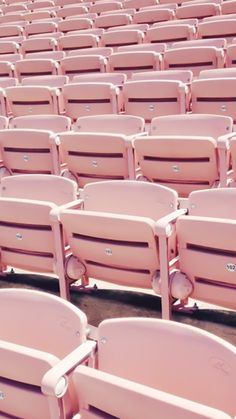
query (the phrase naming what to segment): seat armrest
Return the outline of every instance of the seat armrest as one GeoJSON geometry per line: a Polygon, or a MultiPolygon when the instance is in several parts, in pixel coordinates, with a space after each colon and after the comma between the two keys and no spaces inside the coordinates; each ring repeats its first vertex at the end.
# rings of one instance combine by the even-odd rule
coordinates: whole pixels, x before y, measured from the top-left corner
{"type": "Polygon", "coordinates": [[[179,209],[164,217],[163,217],[156,222],[156,228],[155,226],[156,234],[159,236],[163,236],[168,237],[170,236],[172,232],[172,228],[171,224],[176,221],[179,216],[187,214],[187,209],[185,208],[181,209],[179,209]]]}
{"type": "Polygon", "coordinates": [[[43,393],[47,396],[62,397],[65,393],[67,389],[68,381],[66,375],[76,368],[79,365],[90,358],[94,353],[97,345],[95,341],[88,341],[82,344],[63,359],[57,363],[57,364],[44,374],[41,384],[41,389],[43,393]]]}

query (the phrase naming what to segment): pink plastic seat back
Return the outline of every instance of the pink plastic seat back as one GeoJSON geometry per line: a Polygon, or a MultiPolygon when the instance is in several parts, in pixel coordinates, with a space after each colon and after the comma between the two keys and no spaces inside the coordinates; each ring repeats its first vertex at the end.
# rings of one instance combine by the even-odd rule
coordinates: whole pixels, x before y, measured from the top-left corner
{"type": "Polygon", "coordinates": [[[59,157],[57,140],[56,136],[52,131],[31,129],[9,129],[0,131],[0,147],[4,166],[7,170],[9,174],[37,173],[40,174],[55,174],[59,175],[60,169],[59,157]]]}
{"type": "Polygon", "coordinates": [[[190,135],[186,136],[172,135],[174,136],[164,135],[158,135],[156,136],[149,136],[136,139],[134,145],[138,163],[140,168],[141,174],[150,181],[162,184],[174,189],[178,192],[180,196],[186,197],[192,190],[210,188],[216,186],[219,176],[217,146],[216,140],[211,137],[190,135]]]}
{"type": "Polygon", "coordinates": [[[60,142],[62,151],[67,168],[77,179],[79,187],[84,187],[84,185],[90,182],[95,182],[100,180],[117,179],[135,179],[135,174],[133,149],[131,140],[120,134],[106,133],[74,132],[60,134],[60,142]]]}
{"type": "Polygon", "coordinates": [[[63,115],[28,115],[26,116],[16,117],[11,120],[11,128],[30,129],[42,129],[53,131],[54,133],[59,132],[70,130],[71,126],[71,119],[63,115]]]}
{"type": "Polygon", "coordinates": [[[183,68],[188,69],[192,71],[194,76],[198,76],[200,71],[204,69],[211,68],[219,68],[224,66],[224,55],[223,50],[212,46],[203,46],[197,47],[191,46],[193,47],[178,48],[174,48],[166,51],[164,55],[164,69],[174,69],[183,68]]]}
{"type": "Polygon", "coordinates": [[[233,77],[231,78],[227,78],[219,77],[221,78],[204,79],[194,80],[192,84],[192,109],[193,113],[206,113],[211,114],[226,115],[231,117],[234,121],[236,120],[235,105],[235,98],[234,96],[236,81],[233,77]]]}
{"type": "Polygon", "coordinates": [[[86,55],[70,57],[67,57],[61,60],[61,67],[62,73],[66,75],[71,78],[75,75],[80,74],[106,72],[107,66],[107,62],[106,58],[101,55],[94,55],[91,49],[91,55],[86,55]]]}
{"type": "Polygon", "coordinates": [[[96,415],[110,415],[117,417],[133,417],[140,419],[148,415],[149,419],[161,419],[164,417],[172,417],[176,419],[214,419],[219,416],[222,419],[230,419],[230,416],[218,410],[181,398],[172,395],[116,376],[84,366],[79,366],[74,374],[80,403],[80,415],[81,419],[94,419],[100,417],[96,415]]]}
{"type": "Polygon", "coordinates": [[[221,115],[193,114],[187,114],[185,115],[178,115],[164,116],[153,118],[150,130],[150,135],[181,135],[188,136],[186,135],[208,136],[212,137],[216,139],[221,136],[231,133],[233,129],[233,122],[231,117],[221,115]]]}
{"type": "Polygon", "coordinates": [[[147,122],[151,121],[153,117],[169,114],[177,114],[186,112],[186,100],[187,90],[186,85],[176,80],[141,80],[139,81],[134,81],[126,82],[123,89],[125,108],[125,113],[143,117],[147,122]]]}
{"type": "MultiPolygon", "coordinates": [[[[4,367],[1,374],[1,389],[3,396],[1,406],[1,411],[4,416],[31,417],[33,405],[35,410],[34,414],[35,418],[43,417],[48,419],[52,417],[49,408],[49,399],[41,391],[41,382],[44,374],[72,351],[86,340],[86,329],[87,323],[86,316],[77,308],[62,299],[55,296],[38,291],[18,289],[2,289],[0,293],[1,308],[0,313],[5,319],[0,328],[1,334],[1,357],[4,357],[4,367]],[[13,311],[10,316],[9,309],[13,311]]],[[[60,415],[72,415],[76,408],[75,401],[67,395],[62,396],[61,403],[54,400],[54,406],[60,415]]]]}
{"type": "Polygon", "coordinates": [[[59,108],[58,97],[60,92],[56,89],[51,88],[46,86],[15,86],[6,88],[6,95],[8,104],[13,117],[26,115],[51,114],[59,114],[59,108]]]}
{"type": "Polygon", "coordinates": [[[168,25],[164,26],[164,24],[160,26],[153,26],[147,30],[146,38],[146,42],[155,43],[169,43],[194,39],[196,31],[193,25],[184,24],[184,21],[180,24],[172,25],[168,25]]]}
{"type": "Polygon", "coordinates": [[[235,413],[234,392],[236,351],[234,346],[207,332],[191,326],[163,320],[134,318],[132,319],[113,319],[102,322],[99,327],[98,350],[98,368],[103,371],[179,396],[222,410],[233,417],[235,413]],[[207,388],[202,385],[202,375],[204,377],[207,388]],[[172,349],[174,346],[176,351],[174,356],[172,349]]]}
{"type": "Polygon", "coordinates": [[[236,263],[235,250],[235,240],[234,240],[236,228],[235,213],[233,209],[236,196],[234,188],[225,189],[221,189],[195,193],[190,195],[189,204],[189,215],[186,217],[180,217],[177,222],[177,231],[179,254],[179,268],[193,284],[193,289],[191,296],[196,299],[232,309],[236,310],[235,297],[236,290],[235,287],[234,275],[236,263]]]}
{"type": "Polygon", "coordinates": [[[82,132],[102,132],[119,133],[123,135],[132,135],[139,134],[143,132],[145,127],[145,122],[143,118],[132,115],[123,115],[125,114],[117,115],[110,115],[100,115],[79,117],[76,122],[75,127],[76,130],[82,132]]]}
{"type": "Polygon", "coordinates": [[[218,19],[214,21],[204,22],[199,23],[198,28],[198,37],[201,38],[206,39],[215,37],[219,38],[220,37],[226,38],[228,42],[232,42],[230,41],[235,37],[236,33],[235,25],[236,21],[236,19],[223,19],[223,16],[221,21],[218,19]]]}
{"type": "Polygon", "coordinates": [[[94,211],[114,213],[138,216],[144,217],[148,217],[154,220],[158,219],[177,209],[178,204],[176,192],[163,186],[150,184],[146,182],[126,181],[111,181],[109,182],[100,182],[95,185],[87,185],[84,191],[85,200],[84,201],[84,209],[88,211],[94,211]],[[140,196],[144,197],[143,198],[140,203],[140,196]]]}
{"type": "Polygon", "coordinates": [[[69,179],[53,175],[48,175],[28,174],[26,175],[17,175],[3,178],[1,184],[1,197],[4,197],[45,201],[52,202],[59,206],[75,200],[77,192],[77,186],[75,182],[69,179]]]}
{"type": "Polygon", "coordinates": [[[161,54],[156,53],[151,51],[132,51],[128,52],[119,52],[111,54],[109,58],[109,63],[111,71],[116,72],[121,72],[125,73],[129,77],[131,77],[133,73],[136,73],[141,71],[160,70],[161,68],[162,59],[161,54]]]}
{"type": "MultiPolygon", "coordinates": [[[[86,185],[84,192],[84,210],[60,210],[60,219],[69,241],[73,256],[79,260],[84,266],[87,277],[97,278],[109,282],[133,287],[152,288],[151,280],[159,268],[158,246],[156,240],[154,220],[175,210],[177,203],[177,194],[170,189],[155,185],[133,181],[107,181],[86,185]],[[140,204],[140,196],[142,196],[142,200],[140,204]]],[[[175,253],[173,242],[169,252],[175,253]]]]}
{"type": "Polygon", "coordinates": [[[115,114],[119,112],[118,100],[120,93],[119,88],[110,83],[101,83],[103,82],[94,83],[77,83],[65,85],[63,88],[63,95],[65,102],[65,114],[71,118],[76,119],[81,116],[90,115],[108,114],[113,113],[115,114]]]}

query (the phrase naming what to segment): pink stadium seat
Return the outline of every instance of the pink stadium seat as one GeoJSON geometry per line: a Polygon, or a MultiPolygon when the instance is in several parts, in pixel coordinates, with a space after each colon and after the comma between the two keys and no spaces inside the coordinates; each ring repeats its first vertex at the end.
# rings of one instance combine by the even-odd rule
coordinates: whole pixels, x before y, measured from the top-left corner
{"type": "MultiPolygon", "coordinates": [[[[25,58],[30,59],[48,59],[56,61],[60,64],[60,61],[64,58],[66,57],[66,53],[63,51],[59,51],[55,50],[57,51],[44,51],[31,53],[27,53],[25,57],[25,58]]],[[[60,65],[59,66],[60,68],[60,65]]]]}
{"type": "Polygon", "coordinates": [[[185,113],[187,110],[187,96],[188,90],[186,85],[179,81],[175,80],[139,80],[137,81],[130,81],[125,83],[123,90],[125,109],[125,114],[135,115],[143,117],[147,123],[151,121],[153,117],[163,115],[185,113]]]}
{"type": "Polygon", "coordinates": [[[111,71],[116,72],[121,72],[126,74],[129,79],[133,73],[136,73],[142,71],[157,70],[161,70],[162,66],[162,58],[161,54],[150,51],[129,51],[125,52],[117,52],[110,55],[109,60],[109,66],[111,71]]]}
{"type": "Polygon", "coordinates": [[[32,12],[26,13],[24,13],[23,16],[22,16],[25,21],[29,22],[33,22],[35,21],[49,19],[55,16],[53,12],[46,10],[37,10],[32,12]]]}
{"type": "Polygon", "coordinates": [[[223,19],[223,15],[221,20],[209,21],[199,23],[198,28],[198,37],[203,39],[212,38],[226,38],[229,43],[236,35],[236,19],[223,19]]]}
{"type": "Polygon", "coordinates": [[[177,80],[189,85],[192,81],[193,77],[193,73],[189,70],[183,70],[179,69],[181,70],[176,70],[154,71],[150,71],[133,73],[132,77],[131,78],[132,81],[143,80],[177,80]]]}
{"type": "Polygon", "coordinates": [[[26,59],[18,61],[15,64],[15,70],[16,76],[20,82],[24,77],[30,77],[34,76],[35,77],[42,76],[57,75],[59,71],[59,66],[57,62],[53,60],[47,59],[40,59],[34,58],[36,59],[26,59]]]}
{"type": "Polygon", "coordinates": [[[95,13],[99,14],[105,11],[108,11],[119,10],[123,8],[122,3],[123,2],[113,1],[100,1],[96,2],[90,6],[89,11],[91,13],[95,13]]]}
{"type": "Polygon", "coordinates": [[[160,183],[176,190],[180,196],[187,197],[192,191],[202,189],[208,189],[212,187],[226,186],[227,180],[226,176],[227,168],[227,142],[222,137],[232,131],[232,122],[231,118],[212,115],[198,115],[188,114],[153,118],[149,136],[139,137],[134,141],[135,152],[140,173],[141,179],[146,178],[148,181],[160,183]]]}
{"type": "Polygon", "coordinates": [[[12,13],[0,16],[0,24],[4,24],[5,23],[10,24],[14,24],[14,21],[16,25],[23,23],[21,22],[25,22],[24,20],[24,16],[22,12],[14,12],[16,13],[12,13]]]}
{"type": "MultiPolygon", "coordinates": [[[[126,74],[122,73],[108,72],[104,73],[97,73],[85,74],[75,75],[73,78],[72,83],[81,83],[96,82],[100,82],[111,83],[116,86],[123,87],[124,83],[126,82],[127,78],[126,74]]],[[[0,82],[1,84],[1,80],[0,78],[0,82]]]]}
{"type": "Polygon", "coordinates": [[[235,67],[236,65],[236,42],[235,44],[229,45],[228,46],[226,50],[226,67],[235,67]]]}
{"type": "Polygon", "coordinates": [[[60,140],[60,145],[64,159],[63,161],[66,165],[66,171],[62,174],[77,181],[79,188],[83,188],[86,184],[104,180],[131,179],[135,179],[135,174],[134,159],[132,141],[130,138],[118,133],[90,132],[78,132],[61,133],[59,136],[60,140]]]}
{"type": "Polygon", "coordinates": [[[192,93],[192,109],[193,113],[206,113],[211,114],[226,115],[231,117],[236,122],[235,96],[236,80],[234,77],[220,77],[218,78],[210,78],[195,80],[193,81],[191,89],[192,93]]]}
{"type": "Polygon", "coordinates": [[[108,57],[112,54],[113,50],[112,48],[106,47],[93,47],[92,51],[91,48],[87,48],[75,50],[69,51],[68,54],[69,57],[73,57],[79,55],[91,55],[91,53],[97,55],[102,55],[102,56],[107,58],[108,57]]]}
{"type": "Polygon", "coordinates": [[[223,15],[228,14],[232,14],[236,13],[236,1],[234,0],[230,0],[226,2],[222,2],[221,7],[222,16],[223,15]]]}
{"type": "MultiPolygon", "coordinates": [[[[14,64],[9,61],[7,61],[3,60],[5,61],[0,61],[0,78],[7,78],[5,77],[14,78],[15,76],[15,71],[14,64]]],[[[15,55],[13,54],[12,54],[13,56],[15,55]]]]}
{"type": "Polygon", "coordinates": [[[122,13],[119,14],[117,13],[112,14],[112,11],[111,14],[106,14],[98,16],[95,20],[95,27],[107,29],[113,27],[125,25],[129,25],[132,21],[132,19],[131,15],[122,13]]]}
{"type": "Polygon", "coordinates": [[[138,10],[143,7],[148,6],[154,6],[158,4],[156,0],[125,0],[123,3],[123,7],[126,8],[136,8],[134,9],[138,10]]]}
{"type": "Polygon", "coordinates": [[[5,14],[12,13],[16,12],[21,11],[23,12],[27,10],[27,8],[25,4],[21,4],[17,3],[15,4],[2,6],[1,4],[1,9],[4,13],[5,14]]]}
{"type": "Polygon", "coordinates": [[[67,34],[66,36],[63,36],[58,39],[58,48],[66,52],[68,51],[81,49],[85,48],[89,48],[98,47],[99,42],[99,38],[95,35],[91,34],[80,34],[82,35],[74,34],[76,35],[71,34],[71,35],[67,34]]]}
{"type": "Polygon", "coordinates": [[[27,5],[27,8],[28,10],[33,11],[37,9],[49,9],[55,6],[55,3],[53,1],[47,0],[42,0],[38,1],[30,3],[30,1],[27,5]]]}
{"type": "Polygon", "coordinates": [[[27,36],[28,37],[32,35],[42,34],[44,33],[48,34],[49,37],[51,33],[56,32],[57,28],[57,27],[56,23],[52,22],[46,22],[40,21],[42,22],[38,22],[30,23],[25,25],[25,32],[27,36]]]}
{"type": "Polygon", "coordinates": [[[194,76],[198,76],[200,71],[207,68],[220,68],[224,66],[224,53],[223,49],[219,49],[215,47],[205,46],[191,47],[175,48],[167,50],[164,55],[164,69],[173,69],[184,68],[192,71],[194,76]]]}
{"type": "Polygon", "coordinates": [[[33,114],[59,114],[59,107],[58,98],[60,94],[59,89],[52,88],[45,86],[15,86],[13,87],[9,87],[5,89],[8,105],[13,117],[26,115],[33,114]]]}
{"type": "Polygon", "coordinates": [[[29,53],[34,53],[51,51],[55,51],[57,48],[57,44],[56,39],[48,37],[36,38],[30,38],[23,41],[22,40],[21,47],[22,53],[25,55],[29,53]]]}
{"type": "Polygon", "coordinates": [[[78,4],[74,3],[76,4],[72,4],[69,6],[61,8],[55,13],[58,15],[56,16],[64,19],[69,16],[74,16],[82,14],[86,14],[88,12],[88,8],[81,4],[82,5],[78,4]]]}
{"type": "Polygon", "coordinates": [[[126,45],[133,45],[142,43],[144,39],[144,35],[142,31],[126,28],[128,29],[120,31],[120,29],[115,31],[105,32],[105,33],[101,35],[101,45],[103,46],[115,48],[126,45]]]}
{"type": "Polygon", "coordinates": [[[13,41],[9,41],[5,40],[2,41],[0,37],[0,58],[1,60],[1,55],[6,54],[12,54],[19,53],[20,49],[20,45],[13,41]]]}
{"type": "Polygon", "coordinates": [[[64,33],[65,34],[68,32],[75,30],[78,30],[89,29],[93,27],[93,21],[90,19],[86,18],[82,18],[74,17],[76,18],[63,20],[62,21],[58,23],[58,29],[59,31],[64,33]]]}
{"type": "Polygon", "coordinates": [[[22,79],[21,85],[24,86],[33,86],[31,85],[38,86],[46,86],[54,88],[61,88],[66,84],[69,82],[69,78],[67,76],[63,75],[47,75],[45,76],[38,76],[36,79],[33,75],[33,77],[27,77],[22,79]]]}
{"type": "Polygon", "coordinates": [[[178,41],[190,40],[195,39],[196,35],[196,30],[194,26],[189,25],[182,22],[182,24],[174,25],[158,26],[152,27],[147,30],[145,41],[152,43],[170,43],[178,41]]]}
{"type": "Polygon", "coordinates": [[[2,394],[1,407],[1,414],[6,417],[15,416],[27,418],[32,417],[33,412],[35,419],[43,418],[52,419],[58,415],[62,417],[71,417],[78,409],[78,404],[72,395],[75,390],[71,376],[71,372],[78,365],[75,358],[80,358],[83,352],[88,355],[92,353],[95,343],[87,344],[86,351],[84,349],[86,338],[87,319],[84,313],[73,305],[56,296],[40,291],[24,289],[0,289],[0,296],[1,305],[0,314],[6,319],[0,328],[1,338],[1,357],[4,361],[0,382],[2,394]],[[50,386],[47,373],[55,375],[59,372],[64,371],[63,376],[59,378],[54,395],[50,394],[50,386]],[[22,326],[19,334],[19,322],[22,326]],[[8,314],[11,309],[12,315],[8,314]]]}
{"type": "Polygon", "coordinates": [[[83,55],[73,56],[67,57],[61,60],[60,65],[61,63],[61,70],[63,74],[69,76],[67,77],[73,78],[74,75],[82,73],[82,74],[93,73],[102,73],[106,72],[107,68],[107,60],[104,56],[100,55],[92,55],[93,51],[91,48],[91,55],[83,55]]]}
{"type": "Polygon", "coordinates": [[[204,78],[202,79],[211,78],[222,78],[220,77],[226,78],[230,77],[228,78],[236,77],[236,68],[234,67],[230,68],[224,68],[204,70],[200,72],[199,77],[199,79],[204,78]]]}
{"type": "MultiPolygon", "coordinates": [[[[11,119],[11,128],[18,129],[41,129],[53,131],[55,133],[59,132],[63,132],[71,129],[71,119],[63,115],[28,115],[24,116],[16,117],[11,119]]],[[[1,124],[0,123],[1,129],[5,128],[1,124]]],[[[5,117],[0,117],[3,118],[5,117]]],[[[1,118],[0,121],[1,123],[1,118]]]]}
{"type": "Polygon", "coordinates": [[[0,87],[4,89],[5,87],[16,86],[18,84],[18,80],[14,77],[0,77],[0,87]]]}
{"type": "Polygon", "coordinates": [[[128,27],[124,26],[125,25],[115,27],[111,27],[107,29],[108,32],[113,31],[127,31],[127,29],[132,30],[137,30],[144,33],[144,35],[149,27],[149,25],[147,24],[139,24],[131,23],[128,27]]]}
{"type": "Polygon", "coordinates": [[[74,373],[80,405],[80,419],[90,419],[98,417],[97,412],[102,417],[116,417],[141,419],[145,417],[152,419],[174,418],[179,419],[201,419],[232,418],[235,413],[234,395],[235,365],[236,352],[235,347],[222,339],[208,332],[189,325],[164,320],[139,317],[135,318],[109,319],[102,322],[98,329],[98,368],[95,370],[87,366],[79,366],[74,373]],[[202,375],[205,379],[208,391],[204,391],[202,384],[202,375]],[[173,355],[173,346],[176,350],[176,356],[173,355]],[[181,384],[179,379],[182,375],[181,384]]]}
{"type": "MultiPolygon", "coordinates": [[[[79,202],[60,210],[59,217],[72,252],[66,263],[66,271],[69,278],[74,279],[79,269],[83,274],[83,278],[94,278],[121,285],[152,289],[152,280],[159,268],[159,261],[157,239],[155,232],[156,220],[169,214],[178,207],[177,192],[165,187],[145,182],[140,182],[129,180],[107,181],[87,184],[84,189],[84,199],[83,204],[79,202]]],[[[174,238],[169,251],[175,253],[174,238]]]]}
{"type": "Polygon", "coordinates": [[[50,131],[39,129],[6,129],[0,131],[0,145],[2,157],[1,177],[8,175],[27,173],[55,174],[60,175],[60,168],[57,137],[50,131]]]}
{"type": "Polygon", "coordinates": [[[6,116],[0,115],[0,129],[2,130],[8,128],[9,122],[8,118],[6,116]]]}
{"type": "MultiPolygon", "coordinates": [[[[227,46],[227,42],[226,39],[222,38],[210,38],[208,39],[198,39],[182,41],[174,42],[171,46],[171,48],[179,48],[192,47],[207,46],[211,46],[225,50],[227,46]]],[[[195,0],[191,0],[193,1],[195,0]]]]}
{"type": "Polygon", "coordinates": [[[229,142],[230,159],[231,165],[231,169],[228,173],[228,186],[233,187],[235,187],[236,185],[236,139],[234,135],[234,133],[233,132],[231,138],[229,142]]]}
{"type": "Polygon", "coordinates": [[[154,44],[148,43],[145,43],[141,44],[131,45],[118,47],[117,52],[139,51],[150,51],[163,54],[165,51],[167,47],[165,43],[154,44]]]}
{"type": "Polygon", "coordinates": [[[12,24],[8,24],[10,25],[0,25],[0,39],[3,40],[3,38],[15,37],[22,36],[23,34],[23,28],[20,26],[12,24]]]}
{"type": "Polygon", "coordinates": [[[75,131],[81,132],[112,133],[119,133],[126,136],[135,136],[139,135],[144,132],[145,126],[145,122],[143,118],[135,116],[122,114],[118,115],[110,114],[112,115],[106,114],[108,115],[100,115],[79,117],[76,122],[74,127],[75,131]]]}
{"type": "Polygon", "coordinates": [[[196,27],[197,29],[198,23],[198,19],[194,18],[189,18],[191,19],[176,19],[168,21],[155,23],[154,22],[153,27],[167,26],[171,25],[181,25],[185,24],[196,27]]]}
{"type": "Polygon", "coordinates": [[[134,14],[133,21],[135,23],[141,24],[142,23],[150,24],[150,25],[157,22],[161,22],[171,20],[175,18],[175,14],[174,10],[166,8],[166,9],[153,8],[153,9],[144,10],[140,10],[134,14]]]}
{"type": "MultiPolygon", "coordinates": [[[[172,265],[171,269],[166,262],[168,257],[167,249],[168,241],[166,234],[168,230],[168,222],[157,227],[162,251],[162,257],[160,263],[160,270],[163,306],[163,317],[168,318],[170,314],[170,298],[180,299],[180,307],[186,305],[190,296],[195,299],[235,310],[235,283],[234,279],[235,265],[235,218],[234,205],[236,197],[235,187],[201,191],[196,191],[190,194],[188,206],[188,215],[179,217],[176,223],[176,228],[178,247],[178,265],[172,265]]],[[[232,411],[233,417],[236,413],[232,411]]]]}
{"type": "Polygon", "coordinates": [[[91,83],[73,83],[63,86],[63,94],[65,102],[66,115],[75,120],[80,116],[91,115],[105,114],[114,113],[118,113],[120,109],[120,92],[119,88],[110,83],[105,83],[99,82],[95,83],[89,82],[91,83]]]}
{"type": "Polygon", "coordinates": [[[213,3],[212,4],[209,0],[209,3],[196,3],[184,4],[177,8],[176,11],[176,18],[179,19],[184,19],[195,18],[202,19],[209,16],[219,15],[221,11],[220,5],[213,3]]]}

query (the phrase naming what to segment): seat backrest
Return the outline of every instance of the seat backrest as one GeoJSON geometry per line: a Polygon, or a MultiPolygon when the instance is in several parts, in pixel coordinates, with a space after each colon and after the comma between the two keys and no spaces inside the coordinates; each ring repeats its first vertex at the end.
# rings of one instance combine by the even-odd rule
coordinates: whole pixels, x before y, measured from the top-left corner
{"type": "Polygon", "coordinates": [[[187,89],[186,85],[179,81],[175,80],[140,80],[136,81],[130,81],[125,83],[123,89],[125,109],[125,113],[143,117],[147,122],[151,121],[153,117],[170,114],[185,113],[187,105],[186,102],[187,89]]]}
{"type": "Polygon", "coordinates": [[[72,83],[91,82],[98,82],[98,81],[102,82],[106,82],[114,84],[116,86],[120,86],[122,87],[125,82],[126,82],[127,78],[126,74],[122,73],[109,72],[105,72],[103,73],[89,73],[77,75],[76,74],[73,78],[72,83]]]}
{"type": "Polygon", "coordinates": [[[84,209],[88,211],[94,211],[114,213],[147,217],[155,220],[160,218],[177,209],[178,203],[178,197],[176,192],[166,187],[145,182],[127,181],[108,181],[106,182],[98,182],[100,183],[86,185],[84,192],[84,209]]]}
{"type": "Polygon", "coordinates": [[[208,16],[216,15],[220,14],[221,8],[220,10],[220,6],[214,3],[210,3],[210,0],[209,3],[189,4],[185,5],[185,4],[180,6],[176,11],[176,15],[177,19],[181,19],[196,18],[201,19],[208,16]]]}
{"type": "Polygon", "coordinates": [[[11,119],[11,128],[30,129],[41,129],[41,128],[52,131],[55,133],[70,130],[71,126],[71,119],[63,115],[27,115],[25,116],[16,117],[11,119]]]}
{"type": "Polygon", "coordinates": [[[47,86],[15,86],[13,87],[9,87],[5,89],[8,103],[13,117],[18,116],[37,114],[58,114],[58,98],[59,92],[55,89],[51,88],[47,86]]]}
{"type": "Polygon", "coordinates": [[[134,417],[137,419],[143,419],[146,415],[150,419],[161,419],[165,418],[186,419],[214,419],[218,418],[225,419],[230,419],[230,416],[215,409],[190,401],[186,399],[174,396],[168,393],[145,386],[126,379],[84,366],[79,366],[73,376],[76,383],[76,388],[78,393],[80,406],[80,415],[81,419],[99,419],[101,415],[113,417],[134,417]]]}
{"type": "Polygon", "coordinates": [[[181,24],[171,25],[166,25],[162,24],[161,26],[154,26],[147,30],[146,38],[146,42],[155,43],[170,43],[174,42],[194,39],[196,31],[194,26],[181,22],[181,24]]]}
{"type": "Polygon", "coordinates": [[[212,21],[200,22],[198,26],[198,37],[201,38],[205,39],[215,37],[219,38],[220,37],[226,38],[229,41],[233,39],[234,36],[235,38],[236,32],[235,26],[236,22],[236,19],[223,19],[222,17],[222,20],[216,19],[218,20],[212,21]]]}
{"type": "Polygon", "coordinates": [[[76,200],[77,186],[74,181],[59,176],[49,175],[28,174],[26,175],[17,175],[3,178],[0,187],[0,195],[3,197],[38,200],[52,202],[58,205],[62,205],[72,201],[76,200]]]}
{"type": "Polygon", "coordinates": [[[61,358],[85,341],[86,337],[86,329],[87,323],[85,314],[72,304],[51,294],[34,290],[18,289],[2,289],[0,293],[0,312],[5,320],[0,326],[1,334],[1,339],[17,344],[55,354],[57,357],[61,358]]]}
{"type": "Polygon", "coordinates": [[[26,77],[22,79],[21,84],[23,86],[46,86],[54,88],[60,88],[69,82],[69,77],[59,74],[61,75],[49,75],[37,76],[37,79],[35,76],[31,77],[26,77]]]}
{"type": "Polygon", "coordinates": [[[156,70],[160,70],[161,68],[162,59],[161,54],[150,51],[130,51],[128,52],[117,52],[112,54],[109,58],[109,64],[112,72],[116,72],[116,71],[125,73],[128,77],[132,76],[132,73],[142,71],[156,70]]]}
{"type": "Polygon", "coordinates": [[[78,406],[71,396],[72,384],[69,375],[65,378],[59,380],[59,392],[69,383],[69,390],[62,395],[59,403],[53,396],[49,398],[42,392],[42,381],[46,373],[74,350],[78,348],[86,339],[86,332],[87,320],[85,314],[76,307],[62,299],[48,293],[34,290],[22,289],[1,289],[0,296],[1,304],[0,313],[6,320],[0,325],[1,343],[1,357],[4,361],[4,367],[1,372],[0,384],[2,397],[1,408],[1,416],[28,417],[32,416],[32,405],[36,410],[34,414],[35,419],[45,418],[49,419],[53,417],[53,412],[61,416],[72,416],[78,406]]]}
{"type": "Polygon", "coordinates": [[[134,72],[132,75],[131,80],[177,80],[187,84],[191,83],[193,78],[193,74],[192,71],[188,70],[184,70],[178,69],[180,70],[173,70],[157,71],[159,70],[154,71],[138,72],[134,72]]]}
{"type": "Polygon", "coordinates": [[[217,78],[211,78],[194,80],[192,83],[192,109],[193,113],[206,113],[210,114],[226,115],[231,117],[234,121],[236,120],[235,103],[235,97],[234,93],[235,91],[236,81],[234,77],[221,77],[217,78]]]}
{"type": "Polygon", "coordinates": [[[72,77],[77,74],[83,74],[92,73],[105,72],[107,67],[107,62],[106,58],[101,55],[96,55],[91,52],[91,55],[83,55],[73,56],[67,57],[61,60],[61,67],[62,73],[70,77],[72,77]]]}
{"type": "Polygon", "coordinates": [[[188,114],[182,115],[164,116],[153,118],[151,125],[150,132],[151,135],[188,135],[207,136],[212,137],[216,139],[220,136],[225,135],[232,132],[233,126],[233,122],[231,117],[220,115],[196,114],[188,114]]]}
{"type": "Polygon", "coordinates": [[[152,44],[150,43],[142,43],[144,44],[140,44],[123,46],[118,47],[118,52],[138,51],[152,51],[158,53],[164,53],[167,47],[165,43],[152,44]]]}
{"type": "Polygon", "coordinates": [[[185,68],[191,70],[194,76],[198,76],[200,71],[206,68],[218,68],[223,67],[224,63],[224,54],[223,49],[220,49],[213,46],[193,46],[191,47],[175,48],[167,50],[164,55],[164,68],[167,69],[185,68]]]}
{"type": "Polygon", "coordinates": [[[182,48],[189,47],[208,46],[212,46],[217,48],[221,48],[225,49],[227,45],[227,42],[225,38],[212,38],[208,39],[198,39],[182,41],[175,42],[170,46],[173,48],[182,48]]]}
{"type": "Polygon", "coordinates": [[[86,117],[86,116],[78,118],[75,124],[75,130],[83,132],[108,132],[119,133],[125,135],[133,135],[138,134],[144,131],[145,126],[145,122],[143,118],[132,115],[126,115],[122,114],[118,115],[94,115],[86,117]]]}
{"type": "Polygon", "coordinates": [[[118,99],[120,94],[119,88],[110,83],[94,82],[86,83],[73,83],[66,85],[62,88],[63,95],[65,102],[65,114],[73,119],[77,119],[79,116],[83,116],[86,114],[94,115],[103,114],[118,113],[119,109],[118,103],[118,99]]]}
{"type": "Polygon", "coordinates": [[[234,205],[236,198],[236,193],[234,188],[220,188],[218,189],[214,189],[202,191],[196,191],[191,193],[189,197],[188,203],[188,207],[189,215],[193,216],[206,217],[210,217],[228,219],[236,220],[236,217],[234,205]]]}
{"type": "Polygon", "coordinates": [[[52,131],[32,129],[9,129],[0,131],[0,147],[4,166],[10,174],[28,173],[49,174],[54,174],[59,175],[60,171],[59,155],[58,150],[58,141],[56,136],[52,131]]]}
{"type": "Polygon", "coordinates": [[[224,77],[222,78],[231,77],[236,77],[236,69],[234,68],[220,68],[216,69],[202,70],[199,75],[199,78],[204,78],[202,79],[211,78],[219,78],[224,77]]]}
{"type": "Polygon", "coordinates": [[[207,332],[191,326],[165,320],[133,318],[134,319],[113,319],[102,322],[99,327],[98,346],[98,368],[103,371],[182,397],[220,409],[233,416],[235,415],[234,386],[236,371],[236,350],[234,346],[207,332]],[[204,376],[206,387],[202,385],[202,376],[204,376]],[[173,346],[176,350],[173,355],[173,346]]]}

